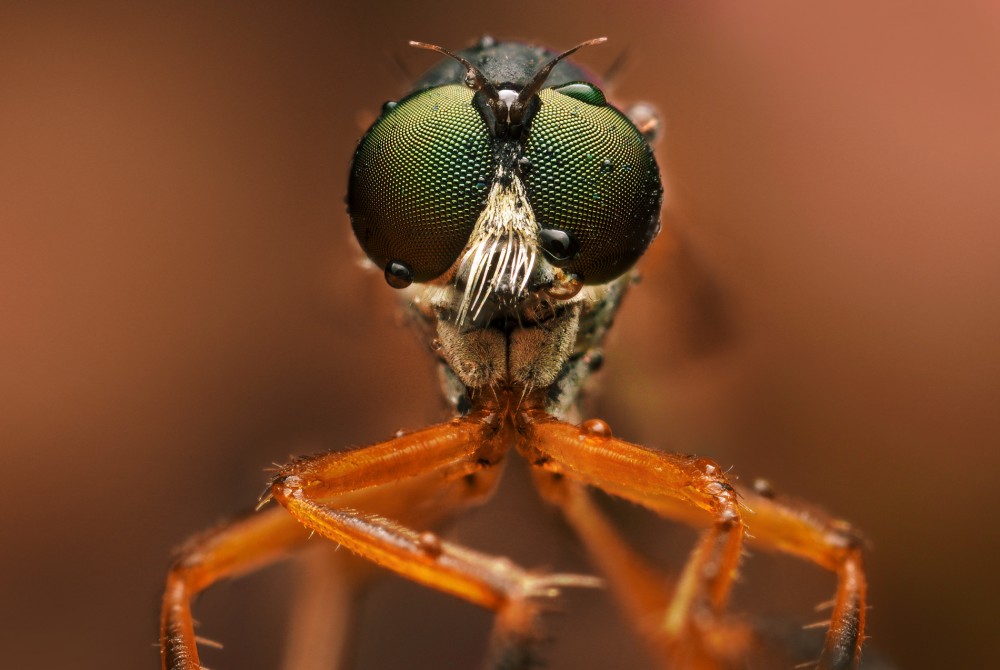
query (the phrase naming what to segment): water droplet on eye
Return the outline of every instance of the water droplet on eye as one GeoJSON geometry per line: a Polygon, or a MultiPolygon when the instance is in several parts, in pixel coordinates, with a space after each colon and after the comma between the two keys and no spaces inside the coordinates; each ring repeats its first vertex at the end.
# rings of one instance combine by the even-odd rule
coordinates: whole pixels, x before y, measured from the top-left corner
{"type": "Polygon", "coordinates": [[[606,98],[601,90],[589,82],[574,82],[558,87],[554,87],[554,91],[588,104],[596,106],[602,106],[606,104],[606,98]]]}
{"type": "Polygon", "coordinates": [[[561,229],[541,229],[538,235],[540,244],[545,254],[555,261],[567,261],[571,259],[575,256],[578,245],[574,237],[561,229]]]}
{"type": "Polygon", "coordinates": [[[392,288],[401,289],[408,287],[413,281],[413,271],[408,265],[400,261],[390,261],[385,265],[384,275],[387,282],[392,288]]]}
{"type": "Polygon", "coordinates": [[[390,100],[385,102],[382,106],[381,113],[385,114],[391,111],[398,106],[398,103],[390,100]]]}
{"type": "Polygon", "coordinates": [[[588,435],[602,437],[612,437],[612,432],[608,423],[600,419],[595,419],[586,420],[580,427],[581,431],[588,435]]]}
{"type": "Polygon", "coordinates": [[[600,167],[600,171],[603,175],[611,172],[615,169],[613,163],[610,159],[606,159],[601,162],[600,167]]]}

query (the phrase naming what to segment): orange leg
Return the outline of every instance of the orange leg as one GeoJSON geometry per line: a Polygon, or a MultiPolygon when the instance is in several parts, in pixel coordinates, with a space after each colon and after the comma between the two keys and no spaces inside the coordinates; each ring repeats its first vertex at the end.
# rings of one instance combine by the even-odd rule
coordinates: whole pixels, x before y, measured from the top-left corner
{"type": "MultiPolygon", "coordinates": [[[[305,545],[310,533],[284,509],[277,507],[220,526],[187,542],[179,552],[169,572],[163,606],[161,626],[162,665],[165,670],[200,670],[191,612],[191,602],[198,593],[217,581],[245,574],[287,557],[305,545]]],[[[308,594],[305,602],[298,602],[293,611],[292,633],[285,663],[286,668],[328,667],[346,652],[344,636],[350,624],[345,606],[349,606],[372,575],[371,564],[344,552],[309,556],[308,569],[314,582],[302,590],[308,594]],[[323,620],[337,625],[322,627],[323,620]]],[[[432,527],[460,508],[485,497],[491,485],[488,476],[474,484],[461,481],[444,486],[440,477],[414,478],[385,487],[370,488],[339,499],[343,504],[361,507],[432,527]]]]}
{"type": "Polygon", "coordinates": [[[582,541],[588,553],[608,580],[612,591],[636,630],[646,637],[653,638],[659,635],[663,616],[669,604],[673,584],[651,567],[625,543],[621,536],[591,499],[586,487],[561,475],[534,469],[533,474],[536,487],[546,501],[560,508],[568,522],[582,541]]]}
{"type": "MultiPolygon", "coordinates": [[[[201,591],[220,579],[241,575],[283,558],[304,545],[312,530],[346,545],[362,556],[433,587],[461,595],[499,612],[498,655],[515,654],[514,633],[521,633],[516,642],[528,641],[534,608],[531,598],[554,595],[559,585],[593,585],[593,578],[562,575],[533,575],[503,559],[486,556],[440,540],[432,532],[416,533],[387,520],[385,515],[419,524],[433,524],[466,504],[486,499],[500,470],[496,467],[506,447],[491,415],[476,415],[398,437],[372,447],[302,459],[284,469],[272,484],[271,494],[293,512],[278,508],[257,513],[194,538],[185,545],[169,571],[161,619],[161,653],[163,670],[201,670],[191,613],[191,601],[201,591]]],[[[363,571],[354,566],[344,578],[355,591],[363,571]]]]}
{"type": "MultiPolygon", "coordinates": [[[[191,616],[191,602],[198,593],[217,581],[245,574],[287,557],[305,545],[310,533],[284,509],[276,507],[220,526],[191,540],[181,549],[170,570],[163,606],[161,641],[164,669],[193,670],[200,668],[191,616]]],[[[314,552],[303,568],[312,582],[298,590],[305,600],[296,602],[284,667],[297,670],[309,667],[337,667],[336,660],[347,652],[346,635],[350,625],[349,608],[377,567],[346,552],[314,552]]],[[[474,484],[462,481],[443,486],[440,477],[415,478],[384,487],[370,488],[339,499],[342,504],[361,507],[432,527],[459,509],[484,498],[492,485],[489,476],[474,484]]]]}
{"type": "MultiPolygon", "coordinates": [[[[353,615],[364,588],[372,579],[385,574],[378,566],[329,542],[318,540],[319,545],[296,566],[298,585],[293,596],[295,605],[292,609],[283,665],[286,670],[326,670],[348,666],[356,631],[353,615]]],[[[432,473],[364,490],[337,498],[338,505],[367,511],[396,520],[411,527],[434,528],[463,508],[485,501],[492,491],[501,468],[492,468],[472,481],[458,480],[443,483],[439,473],[432,473]]],[[[423,540],[432,542],[435,536],[428,533],[423,540]]],[[[295,519],[282,510],[289,519],[295,519]]]]}
{"type": "Polygon", "coordinates": [[[490,468],[502,459],[508,436],[493,413],[483,412],[399,437],[391,441],[352,452],[324,454],[298,461],[283,469],[271,486],[271,495],[307,528],[404,577],[497,612],[497,626],[488,667],[515,667],[527,658],[529,643],[533,640],[538,598],[554,597],[562,586],[593,586],[600,582],[591,577],[574,575],[544,575],[528,572],[505,558],[489,556],[440,539],[427,533],[419,533],[383,517],[338,504],[337,497],[360,488],[387,484],[402,478],[437,472],[447,481],[468,480],[491,475],[490,468]]]}
{"type": "Polygon", "coordinates": [[[292,604],[284,644],[284,657],[280,667],[284,670],[329,670],[349,667],[357,634],[356,612],[363,590],[378,569],[348,552],[337,551],[337,547],[331,543],[317,539],[297,559],[294,566],[295,584],[290,596],[292,604]]]}
{"type": "MultiPolygon", "coordinates": [[[[711,524],[700,540],[679,579],[659,624],[660,637],[676,668],[718,668],[713,659],[743,652],[735,643],[732,632],[720,629],[719,618],[724,610],[740,558],[744,533],[743,515],[735,492],[716,465],[710,461],[660,452],[612,438],[604,422],[588,422],[583,429],[558,420],[542,412],[532,411],[519,415],[519,450],[535,467],[632,501],[665,516],[680,508],[687,514],[695,510],[711,524]]],[[[584,521],[584,529],[594,533],[594,542],[609,542],[609,532],[592,516],[584,521]]],[[[621,567],[611,581],[647,583],[649,578],[636,577],[644,571],[621,567]]],[[[626,556],[627,548],[619,541],[615,549],[603,548],[609,561],[626,556]]],[[[586,512],[577,499],[575,510],[578,519],[586,512]]],[[[629,554],[627,560],[634,568],[639,562],[629,554]]],[[[628,598],[638,603],[637,595],[628,598]]]]}
{"type": "Polygon", "coordinates": [[[271,509],[219,527],[192,539],[181,549],[168,574],[161,615],[161,661],[163,670],[201,670],[191,612],[191,602],[195,595],[216,581],[250,572],[282,558],[305,543],[309,534],[283,510],[271,509]]]}
{"type": "Polygon", "coordinates": [[[774,496],[769,490],[743,492],[746,504],[754,513],[750,516],[754,545],[777,550],[798,556],[835,573],[838,579],[830,626],[825,637],[823,652],[817,664],[819,670],[846,670],[857,667],[864,636],[866,605],[866,581],[863,568],[860,536],[849,525],[803,503],[787,498],[774,496]]]}
{"type": "MultiPolygon", "coordinates": [[[[720,477],[717,466],[706,460],[662,454],[609,437],[605,428],[594,432],[572,426],[538,414],[524,417],[522,450],[542,469],[637,502],[664,516],[699,525],[712,525],[683,572],[660,632],[672,636],[681,601],[694,602],[704,594],[714,593],[708,579],[721,569],[733,574],[739,557],[729,552],[722,537],[711,532],[719,526],[719,518],[704,514],[705,507],[692,500],[690,488],[706,488],[705,476],[720,477]],[[665,486],[677,485],[675,494],[665,493],[665,486]],[[630,483],[627,477],[630,468],[637,469],[630,483]]],[[[752,535],[747,536],[754,544],[798,555],[838,574],[838,587],[832,622],[818,667],[824,670],[856,668],[863,633],[865,585],[857,540],[848,527],[804,506],[777,500],[769,495],[746,492],[744,514],[752,535]]],[[[665,600],[666,586],[658,586],[655,574],[624,544],[581,489],[540,475],[537,479],[544,496],[561,507],[609,579],[639,630],[648,634],[656,602],[665,600]]],[[[701,618],[696,610],[687,607],[699,627],[715,634],[705,651],[719,659],[738,658],[750,635],[741,627],[701,618]]],[[[680,660],[675,649],[669,653],[679,667],[714,667],[710,659],[689,655],[680,660]]],[[[708,595],[712,615],[720,614],[722,602],[708,595]]],[[[725,490],[730,490],[721,479],[714,480],[725,490]]]]}

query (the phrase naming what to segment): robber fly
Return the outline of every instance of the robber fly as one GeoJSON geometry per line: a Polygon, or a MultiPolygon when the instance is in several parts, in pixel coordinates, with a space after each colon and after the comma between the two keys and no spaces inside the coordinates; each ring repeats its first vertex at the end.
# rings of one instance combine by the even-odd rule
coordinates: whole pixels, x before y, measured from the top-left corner
{"type": "Polygon", "coordinates": [[[726,607],[745,541],[792,554],[837,574],[828,631],[815,665],[823,669],[856,667],[863,638],[866,588],[857,536],[848,525],[764,490],[735,490],[716,462],[671,454],[619,440],[601,419],[577,423],[579,391],[600,362],[602,341],[635,277],[633,267],[658,233],[663,188],[650,142],[658,124],[646,104],[623,112],[608,102],[594,77],[565,59],[580,48],[604,42],[601,37],[559,54],[537,46],[486,39],[458,54],[424,42],[410,44],[448,57],[418,81],[411,95],[387,105],[357,146],[350,172],[347,207],[359,246],[403,299],[406,311],[437,359],[443,393],[454,419],[366,447],[305,457],[280,469],[261,502],[280,503],[197,537],[182,548],[169,571],[162,612],[162,663],[165,670],[200,670],[190,605],[194,596],[213,583],[279,559],[317,534],[394,573],[496,613],[484,668],[515,668],[527,665],[537,638],[540,608],[565,588],[607,584],[660,665],[677,669],[741,667],[760,644],[744,620],[727,615],[726,607]],[[443,539],[432,530],[446,518],[489,497],[511,448],[528,463],[541,498],[560,509],[588,552],[601,577],[539,573],[443,539]],[[592,488],[632,502],[664,517],[704,528],[687,563],[674,580],[662,577],[628,546],[589,495],[592,488]]]}

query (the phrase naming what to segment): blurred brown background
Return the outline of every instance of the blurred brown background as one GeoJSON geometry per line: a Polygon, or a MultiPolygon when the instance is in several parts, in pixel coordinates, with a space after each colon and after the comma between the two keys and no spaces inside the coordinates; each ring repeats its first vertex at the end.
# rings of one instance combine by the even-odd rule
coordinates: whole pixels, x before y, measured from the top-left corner
{"type": "MultiPolygon", "coordinates": [[[[441,416],[430,366],[410,334],[397,330],[394,297],[379,275],[360,272],[343,205],[347,163],[364,122],[406,87],[393,55],[415,74],[436,62],[433,55],[405,48],[408,38],[460,47],[484,32],[567,46],[606,34],[610,44],[581,53],[579,60],[601,72],[626,48],[631,56],[611,90],[617,101],[649,100],[659,107],[667,128],[657,150],[669,184],[664,233],[644,263],[645,281],[629,300],[609,349],[603,387],[589,407],[628,439],[715,458],[746,478],[765,475],[780,489],[811,499],[858,524],[871,540],[871,642],[904,668],[982,667],[995,651],[998,540],[995,493],[1000,429],[1000,187],[1000,11],[992,2],[620,3],[579,1],[547,6],[536,3],[243,3],[228,9],[161,3],[4,4],[0,16],[0,451],[6,469],[0,559],[0,643],[6,668],[154,668],[159,588],[171,549],[189,534],[250,505],[266,480],[262,468],[295,452],[370,442],[441,416]]],[[[365,612],[359,652],[362,667],[471,667],[483,642],[489,619],[472,608],[392,579],[376,590],[365,612]]],[[[203,633],[228,645],[204,657],[210,668],[271,668],[277,665],[292,571],[280,568],[209,592],[197,608],[203,633]]],[[[491,508],[473,513],[453,531],[461,540],[535,565],[586,566],[563,526],[528,494],[516,468],[491,508]]],[[[572,594],[549,655],[552,667],[624,667],[643,658],[601,594],[572,594]]],[[[747,565],[738,605],[758,615],[812,621],[811,607],[833,591],[830,576],[785,558],[759,555],[747,565]]],[[[653,553],[672,545],[675,566],[694,536],[619,507],[620,522],[653,553]]]]}

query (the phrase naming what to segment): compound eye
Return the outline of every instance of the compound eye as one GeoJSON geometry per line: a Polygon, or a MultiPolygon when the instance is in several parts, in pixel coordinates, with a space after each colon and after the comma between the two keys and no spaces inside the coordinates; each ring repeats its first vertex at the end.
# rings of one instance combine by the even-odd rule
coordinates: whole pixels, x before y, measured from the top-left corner
{"type": "Polygon", "coordinates": [[[657,164],[647,143],[638,130],[620,111],[606,104],[602,92],[590,83],[578,82],[540,91],[541,105],[530,126],[525,152],[528,167],[524,178],[527,195],[541,229],[539,244],[549,261],[579,276],[587,284],[605,283],[621,275],[635,263],[658,232],[662,189],[657,164]]]}
{"type": "Polygon", "coordinates": [[[462,85],[447,85],[415,93],[394,105],[388,105],[360,142],[353,159],[348,192],[348,207],[355,235],[367,255],[384,271],[391,285],[401,288],[411,281],[424,282],[440,276],[452,266],[467,243],[488,192],[493,173],[493,158],[489,134],[478,110],[472,105],[473,91],[462,85]]]}

